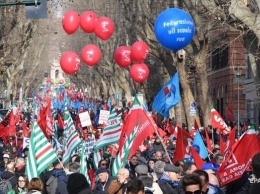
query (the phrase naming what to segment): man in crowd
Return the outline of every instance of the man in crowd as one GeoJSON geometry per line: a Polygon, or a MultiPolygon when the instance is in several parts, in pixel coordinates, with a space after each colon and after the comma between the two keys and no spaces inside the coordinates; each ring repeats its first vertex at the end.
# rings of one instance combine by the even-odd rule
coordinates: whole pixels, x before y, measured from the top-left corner
{"type": "Polygon", "coordinates": [[[158,183],[161,189],[164,194],[173,194],[177,193],[177,187],[180,180],[180,170],[175,166],[171,164],[166,164],[164,168],[164,172],[160,179],[159,179],[158,183]]]}
{"type": "Polygon", "coordinates": [[[119,169],[118,173],[117,180],[115,180],[111,181],[111,183],[107,190],[107,193],[110,194],[125,193],[127,188],[127,184],[129,180],[129,170],[125,168],[121,168],[123,169],[119,169]]]}
{"type": "Polygon", "coordinates": [[[96,176],[98,176],[98,180],[95,185],[92,191],[97,194],[107,194],[107,192],[106,192],[112,180],[116,180],[116,178],[111,176],[109,176],[109,175],[106,168],[100,167],[100,169],[99,167],[95,173],[96,176]]]}

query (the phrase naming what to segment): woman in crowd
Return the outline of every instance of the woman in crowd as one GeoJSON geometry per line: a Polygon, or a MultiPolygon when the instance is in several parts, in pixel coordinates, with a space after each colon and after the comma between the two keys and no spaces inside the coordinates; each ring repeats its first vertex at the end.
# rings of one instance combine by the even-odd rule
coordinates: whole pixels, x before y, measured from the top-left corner
{"type": "Polygon", "coordinates": [[[28,194],[42,194],[43,189],[43,185],[42,181],[38,178],[32,178],[29,183],[28,186],[28,194]]]}

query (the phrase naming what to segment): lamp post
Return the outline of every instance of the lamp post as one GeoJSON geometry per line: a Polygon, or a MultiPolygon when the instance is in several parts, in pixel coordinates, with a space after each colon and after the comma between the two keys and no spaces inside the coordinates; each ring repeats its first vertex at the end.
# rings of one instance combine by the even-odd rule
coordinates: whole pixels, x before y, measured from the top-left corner
{"type": "Polygon", "coordinates": [[[239,138],[241,134],[240,125],[240,86],[239,88],[240,84],[240,78],[242,74],[242,66],[241,68],[240,64],[236,64],[238,65],[234,68],[234,72],[237,79],[237,103],[238,101],[237,108],[237,138],[239,138]]]}

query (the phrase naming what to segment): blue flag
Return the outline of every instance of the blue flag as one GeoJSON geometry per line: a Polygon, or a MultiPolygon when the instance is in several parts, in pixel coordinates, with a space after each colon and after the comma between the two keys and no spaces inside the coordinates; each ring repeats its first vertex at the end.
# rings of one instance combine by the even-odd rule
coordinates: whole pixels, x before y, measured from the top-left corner
{"type": "Polygon", "coordinates": [[[177,71],[173,77],[172,77],[168,83],[163,86],[163,87],[156,96],[152,106],[152,109],[158,113],[162,115],[166,118],[169,118],[169,111],[172,107],[176,105],[180,102],[180,98],[179,81],[178,73],[177,71]]]}
{"type": "Polygon", "coordinates": [[[193,141],[193,145],[194,149],[198,152],[201,158],[204,159],[208,156],[208,153],[207,148],[206,148],[202,138],[199,131],[197,130],[193,141]]]}

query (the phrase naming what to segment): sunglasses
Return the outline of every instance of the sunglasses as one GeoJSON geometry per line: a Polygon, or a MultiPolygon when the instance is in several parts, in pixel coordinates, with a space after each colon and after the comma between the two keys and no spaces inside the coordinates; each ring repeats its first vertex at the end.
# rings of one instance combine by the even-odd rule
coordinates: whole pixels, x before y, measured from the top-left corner
{"type": "Polygon", "coordinates": [[[25,180],[18,180],[18,182],[25,182],[25,180]]]}
{"type": "Polygon", "coordinates": [[[101,163],[101,166],[106,166],[108,164],[106,163],[101,163]]]}
{"type": "Polygon", "coordinates": [[[185,191],[185,194],[201,194],[201,190],[197,190],[195,191],[191,192],[193,191],[185,191]]]}

